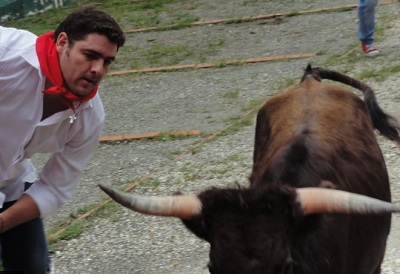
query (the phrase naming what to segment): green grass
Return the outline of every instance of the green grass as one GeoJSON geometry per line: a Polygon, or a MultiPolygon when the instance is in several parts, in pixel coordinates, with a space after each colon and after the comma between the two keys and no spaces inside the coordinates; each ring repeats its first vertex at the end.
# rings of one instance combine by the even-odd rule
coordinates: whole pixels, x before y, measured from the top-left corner
{"type": "Polygon", "coordinates": [[[178,2],[184,2],[181,0],[146,0],[136,1],[114,0],[100,0],[96,1],[84,0],[77,1],[73,0],[66,5],[58,9],[52,9],[40,14],[6,22],[4,25],[27,29],[38,35],[54,29],[69,13],[83,6],[90,5],[95,5],[99,8],[111,14],[121,25],[122,29],[128,29],[142,27],[159,26],[159,27],[175,25],[179,27],[186,26],[190,23],[196,21],[197,18],[184,11],[170,7],[169,5],[178,2]],[[167,18],[160,16],[163,12],[168,14],[167,18]]]}
{"type": "Polygon", "coordinates": [[[159,187],[158,186],[162,183],[156,178],[150,178],[146,180],[142,181],[138,187],[153,188],[159,187]]]}
{"type": "Polygon", "coordinates": [[[55,252],[53,251],[58,250],[62,249],[62,245],[61,241],[67,241],[75,238],[82,234],[85,230],[86,229],[88,228],[89,224],[87,221],[76,221],[78,222],[71,223],[67,226],[62,225],[56,226],[55,226],[48,231],[47,232],[47,237],[49,245],[49,248],[50,252],[55,252]],[[60,235],[54,236],[53,234],[61,230],[65,226],[65,230],[59,234],[60,235]]]}
{"type": "Polygon", "coordinates": [[[400,64],[395,64],[397,65],[390,66],[386,66],[380,69],[366,69],[362,71],[358,77],[361,80],[369,78],[372,78],[379,82],[386,80],[389,76],[394,75],[400,72],[400,64]]]}
{"type": "Polygon", "coordinates": [[[238,98],[240,94],[240,90],[239,89],[235,89],[230,91],[229,91],[222,95],[224,96],[221,97],[228,99],[236,99],[238,98]]]}
{"type": "Polygon", "coordinates": [[[144,51],[144,56],[146,57],[147,61],[150,65],[174,65],[185,59],[186,57],[191,55],[192,53],[188,47],[183,45],[163,45],[159,44],[154,46],[144,51]]]}

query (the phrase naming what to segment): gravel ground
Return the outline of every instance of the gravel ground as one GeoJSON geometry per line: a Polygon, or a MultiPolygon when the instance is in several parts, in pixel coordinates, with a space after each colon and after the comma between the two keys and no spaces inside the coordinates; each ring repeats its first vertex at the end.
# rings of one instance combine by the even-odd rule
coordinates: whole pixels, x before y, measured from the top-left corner
{"type": "MultiPolygon", "coordinates": [[[[254,114],[250,124],[233,133],[225,135],[205,144],[194,154],[186,154],[179,158],[173,158],[177,153],[189,150],[207,134],[214,134],[227,126],[230,118],[244,116],[244,108],[256,100],[261,101],[278,92],[292,79],[299,79],[306,64],[325,65],[334,56],[342,56],[351,49],[359,50],[356,35],[356,9],[348,11],[312,14],[234,24],[207,25],[175,30],[129,34],[127,43],[147,49],[155,41],[161,43],[188,46],[195,49],[200,48],[218,39],[225,40],[220,49],[209,54],[206,60],[224,60],[287,54],[318,53],[317,57],[205,69],[146,74],[132,74],[105,78],[101,88],[102,97],[108,114],[104,135],[110,135],[193,129],[201,129],[203,136],[171,141],[143,141],[114,144],[101,144],[93,159],[86,169],[72,201],[46,220],[46,226],[50,228],[78,214],[78,209],[106,198],[96,185],[100,182],[119,186],[128,184],[150,174],[154,181],[141,184],[134,192],[147,195],[168,195],[178,190],[187,193],[196,193],[211,186],[226,186],[238,182],[246,185],[251,168],[254,131],[254,114]]],[[[75,239],[63,242],[63,248],[53,254],[56,273],[207,273],[208,245],[189,233],[177,219],[160,218],[136,214],[121,207],[118,212],[108,217],[97,217],[90,220],[91,226],[75,239]]],[[[299,10],[348,4],[356,1],[258,1],[230,0],[220,1],[198,0],[175,5],[177,9],[185,9],[202,21],[206,20],[299,10]]],[[[346,56],[331,63],[330,68],[355,76],[366,70],[399,65],[400,35],[398,31],[400,26],[399,5],[392,4],[379,7],[377,22],[379,28],[377,44],[382,51],[381,55],[372,59],[358,55],[349,62],[346,56]]],[[[399,103],[400,99],[398,74],[392,73],[387,79],[378,82],[370,78],[364,81],[375,89],[379,103],[385,110],[400,119],[399,103]]],[[[400,203],[400,149],[390,142],[378,136],[389,170],[394,201],[400,203]]],[[[395,214],[383,269],[384,274],[400,273],[400,219],[395,214]]],[[[40,167],[46,157],[38,157],[34,159],[40,167]]],[[[180,63],[193,63],[197,61],[188,58],[180,63]]]]}

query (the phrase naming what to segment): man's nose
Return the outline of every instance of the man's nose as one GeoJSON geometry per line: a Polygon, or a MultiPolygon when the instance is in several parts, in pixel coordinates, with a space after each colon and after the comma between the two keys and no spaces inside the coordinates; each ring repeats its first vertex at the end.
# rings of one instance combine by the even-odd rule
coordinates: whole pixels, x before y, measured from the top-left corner
{"type": "Polygon", "coordinates": [[[92,62],[91,72],[96,74],[97,75],[102,75],[104,73],[104,69],[103,62],[102,60],[97,60],[92,62]]]}

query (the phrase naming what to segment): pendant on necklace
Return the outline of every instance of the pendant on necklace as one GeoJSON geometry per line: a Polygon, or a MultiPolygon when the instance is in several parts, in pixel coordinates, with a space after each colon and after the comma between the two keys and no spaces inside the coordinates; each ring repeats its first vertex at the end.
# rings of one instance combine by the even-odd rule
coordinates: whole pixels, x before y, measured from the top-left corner
{"type": "Polygon", "coordinates": [[[70,122],[71,125],[76,119],[75,111],[73,114],[69,116],[70,122]]]}
{"type": "Polygon", "coordinates": [[[77,111],[81,104],[81,102],[79,102],[78,106],[76,108],[74,107],[71,108],[73,112],[73,114],[69,116],[70,120],[70,124],[73,124],[76,119],[77,119],[76,115],[77,111]]]}

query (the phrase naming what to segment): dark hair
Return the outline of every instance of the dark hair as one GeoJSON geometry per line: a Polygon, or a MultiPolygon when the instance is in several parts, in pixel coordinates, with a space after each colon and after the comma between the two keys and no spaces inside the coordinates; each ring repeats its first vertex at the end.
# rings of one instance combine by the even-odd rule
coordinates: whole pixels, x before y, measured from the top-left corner
{"type": "Polygon", "coordinates": [[[83,40],[88,34],[95,33],[106,36],[110,42],[115,43],[119,49],[125,42],[125,35],[116,21],[108,14],[102,11],[98,10],[93,6],[87,6],[72,13],[61,22],[56,29],[53,37],[56,42],[58,36],[61,32],[65,32],[68,36],[69,42],[72,45],[76,41],[83,40]]]}

